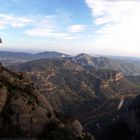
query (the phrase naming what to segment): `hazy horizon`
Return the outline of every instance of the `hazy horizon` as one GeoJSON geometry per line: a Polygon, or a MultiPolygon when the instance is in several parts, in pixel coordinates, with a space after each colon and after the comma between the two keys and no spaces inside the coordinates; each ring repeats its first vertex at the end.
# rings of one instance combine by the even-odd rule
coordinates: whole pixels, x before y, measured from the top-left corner
{"type": "Polygon", "coordinates": [[[50,51],[52,50],[48,51],[47,50],[41,51],[35,51],[21,50],[0,50],[0,52],[5,52],[16,53],[20,53],[35,54],[49,52],[63,53],[67,55],[72,56],[72,57],[75,56],[82,54],[86,54],[93,57],[101,57],[116,58],[125,58],[125,59],[129,58],[132,59],[130,58],[134,59],[132,58],[139,60],[140,60],[140,56],[132,56],[118,55],[104,54],[99,54],[89,53],[81,52],[73,54],[69,53],[67,53],[60,51],[54,51],[56,50],[52,51],[54,50],[50,51]]]}
{"type": "Polygon", "coordinates": [[[41,0],[43,1],[35,0],[5,0],[1,2],[0,17],[0,36],[4,42],[1,45],[0,51],[16,51],[33,53],[37,52],[50,51],[55,51],[73,55],[83,53],[98,55],[108,55],[121,56],[140,57],[140,41],[139,37],[140,33],[140,15],[139,17],[140,9],[140,2],[136,0],[123,1],[117,0],[116,1],[110,0],[52,0],[41,0]]]}

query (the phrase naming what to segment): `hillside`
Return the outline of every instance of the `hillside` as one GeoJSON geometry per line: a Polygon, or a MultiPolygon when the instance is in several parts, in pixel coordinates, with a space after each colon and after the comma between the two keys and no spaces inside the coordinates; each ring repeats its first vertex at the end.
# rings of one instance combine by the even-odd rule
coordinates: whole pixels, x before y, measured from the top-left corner
{"type": "Polygon", "coordinates": [[[126,80],[125,76],[121,72],[110,70],[104,70],[100,69],[98,70],[85,68],[82,66],[72,62],[68,59],[40,59],[42,60],[37,60],[19,65],[14,66],[15,71],[16,70],[29,72],[29,74],[32,80],[41,90],[41,92],[45,94],[52,103],[51,98],[56,98],[56,102],[57,102],[57,100],[60,105],[65,103],[66,104],[61,106],[67,106],[72,103],[70,102],[75,102],[77,105],[77,102],[84,100],[88,100],[92,97],[93,98],[110,98],[124,96],[135,91],[133,84],[126,80]],[[61,100],[63,99],[64,101],[61,100]]]}
{"type": "Polygon", "coordinates": [[[66,140],[64,139],[71,140],[85,140],[88,138],[93,140],[93,137],[87,133],[85,133],[82,126],[77,120],[66,117],[56,112],[52,107],[45,96],[40,93],[35,87],[33,83],[29,80],[27,75],[24,73],[16,73],[9,70],[0,65],[0,138],[11,138],[31,138],[33,137],[39,139],[57,140],[59,139],[66,140]]]}
{"type": "Polygon", "coordinates": [[[118,59],[112,58],[112,59],[108,57],[93,57],[87,54],[80,54],[72,58],[73,61],[81,65],[86,66],[91,66],[97,69],[110,69],[123,72],[126,75],[140,75],[140,61],[136,60],[132,60],[134,59],[128,61],[123,58],[118,59]]]}

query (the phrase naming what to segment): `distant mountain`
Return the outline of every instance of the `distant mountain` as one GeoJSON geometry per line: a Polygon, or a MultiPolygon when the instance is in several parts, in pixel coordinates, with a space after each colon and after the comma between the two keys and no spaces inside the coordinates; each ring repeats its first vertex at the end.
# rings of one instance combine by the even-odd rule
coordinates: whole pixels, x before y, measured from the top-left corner
{"type": "Polygon", "coordinates": [[[6,58],[21,59],[26,59],[24,60],[33,59],[46,58],[50,58],[63,57],[67,57],[70,55],[63,54],[65,53],[53,52],[44,52],[33,54],[22,52],[5,52],[7,51],[4,52],[0,51],[0,58],[6,58]]]}
{"type": "Polygon", "coordinates": [[[90,56],[87,54],[80,54],[72,58],[73,61],[78,64],[85,66],[91,66],[97,69],[110,69],[123,72],[126,75],[140,75],[140,61],[136,62],[132,61],[120,60],[103,57],[94,57],[90,56]]]}
{"type": "Polygon", "coordinates": [[[140,61],[140,57],[135,57],[121,56],[117,56],[105,55],[105,57],[117,60],[121,60],[122,62],[122,60],[126,61],[130,61],[133,62],[131,61],[137,62],[135,61],[140,61]]]}
{"type": "Polygon", "coordinates": [[[113,57],[112,58],[106,57],[94,57],[83,53],[78,55],[74,57],[71,56],[63,53],[55,52],[44,52],[33,54],[21,52],[0,52],[0,60],[2,64],[8,66],[8,65],[12,65],[22,63],[33,60],[49,58],[68,58],[72,61],[76,63],[85,67],[93,67],[96,69],[110,69],[123,72],[126,75],[140,75],[140,60],[138,59],[129,58],[128,61],[126,58],[122,57],[123,58],[113,57]]]}
{"type": "Polygon", "coordinates": [[[31,59],[33,56],[33,54],[26,53],[22,52],[12,52],[0,51],[0,58],[6,58],[19,59],[26,59],[24,60],[28,59],[31,59]]]}
{"type": "Polygon", "coordinates": [[[63,53],[55,52],[44,52],[33,54],[21,52],[8,52],[0,51],[0,61],[2,64],[7,66],[8,65],[12,65],[20,63],[22,63],[33,60],[37,59],[48,58],[55,58],[64,57],[68,57],[70,56],[63,53]]]}
{"type": "Polygon", "coordinates": [[[63,53],[55,52],[43,52],[35,54],[35,59],[40,58],[53,58],[66,57],[71,57],[68,55],[63,53]]]}

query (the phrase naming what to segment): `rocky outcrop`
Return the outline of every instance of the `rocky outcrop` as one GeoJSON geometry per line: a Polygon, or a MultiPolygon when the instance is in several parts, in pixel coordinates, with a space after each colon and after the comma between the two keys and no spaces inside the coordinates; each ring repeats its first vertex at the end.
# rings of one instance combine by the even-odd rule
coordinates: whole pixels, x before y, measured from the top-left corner
{"type": "Polygon", "coordinates": [[[124,78],[124,74],[121,72],[117,72],[114,79],[116,80],[114,81],[118,81],[123,79],[124,78]]]}
{"type": "Polygon", "coordinates": [[[124,74],[121,72],[112,70],[100,69],[96,71],[96,74],[101,78],[106,81],[116,82],[125,78],[124,74]]]}
{"type": "Polygon", "coordinates": [[[103,72],[99,72],[99,76],[103,79],[101,83],[101,86],[99,87],[106,89],[107,87],[108,89],[110,85],[111,87],[111,83],[114,82],[118,82],[125,79],[125,77],[123,73],[121,72],[106,70],[107,71],[104,70],[103,72]]]}
{"type": "Polygon", "coordinates": [[[11,128],[14,126],[20,126],[20,128],[26,132],[28,132],[32,131],[32,133],[38,134],[43,128],[43,124],[44,124],[51,119],[54,119],[55,117],[53,110],[47,99],[36,90],[31,82],[26,79],[24,79],[22,74],[20,73],[15,73],[5,69],[1,64],[0,69],[0,112],[2,119],[3,120],[0,121],[2,128],[9,127],[7,128],[11,128]]]}
{"type": "Polygon", "coordinates": [[[102,81],[100,87],[101,88],[105,89],[108,88],[109,88],[109,81],[102,81]]]}
{"type": "Polygon", "coordinates": [[[1,87],[0,90],[0,112],[1,112],[6,102],[7,98],[7,91],[6,87],[1,87]]]}

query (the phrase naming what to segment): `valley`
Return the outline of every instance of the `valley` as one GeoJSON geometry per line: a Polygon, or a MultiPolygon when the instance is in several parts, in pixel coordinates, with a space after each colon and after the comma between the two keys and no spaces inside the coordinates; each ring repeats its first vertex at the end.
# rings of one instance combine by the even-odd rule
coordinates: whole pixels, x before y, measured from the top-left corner
{"type": "Polygon", "coordinates": [[[40,91],[44,95],[45,95],[55,110],[64,114],[77,118],[82,124],[86,130],[94,135],[97,140],[100,139],[100,134],[113,124],[120,120],[121,113],[126,111],[130,101],[139,94],[140,87],[136,85],[133,81],[128,79],[122,72],[114,70],[102,68],[91,65],[88,64],[89,59],[85,59],[84,61],[82,56],[82,63],[78,56],[79,61],[73,60],[76,58],[60,58],[33,60],[33,61],[15,65],[10,67],[10,69],[18,71],[26,72],[29,79],[33,81],[36,86],[40,91]],[[83,62],[86,62],[84,65],[83,62]]]}
{"type": "MultiPolygon", "coordinates": [[[[86,54],[80,54],[80,55],[73,57],[66,55],[66,57],[62,57],[61,55],[57,57],[48,57],[46,54],[45,58],[33,59],[26,59],[26,61],[21,63],[16,63],[12,65],[7,65],[7,68],[17,73],[21,73],[23,78],[28,80],[32,82],[33,86],[38,90],[40,94],[46,98],[52,107],[54,111],[76,119],[82,124],[84,130],[91,133],[95,138],[95,140],[101,140],[104,138],[110,140],[115,140],[114,136],[115,137],[121,140],[124,136],[123,133],[119,136],[117,131],[110,134],[112,128],[116,129],[120,124],[125,126],[128,131],[135,131],[130,129],[128,125],[132,123],[125,120],[129,120],[126,114],[136,113],[131,111],[131,106],[138,97],[140,93],[139,76],[134,73],[139,73],[139,65],[135,68],[127,62],[114,60],[110,60],[109,58],[99,57],[92,57],[86,54]],[[109,139],[112,134],[113,139],[109,139]]],[[[126,140],[130,140],[133,136],[137,137],[139,134],[131,134],[133,135],[126,140]]],[[[124,133],[127,137],[128,134],[124,133]]]]}

